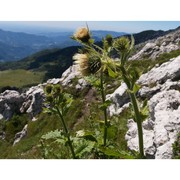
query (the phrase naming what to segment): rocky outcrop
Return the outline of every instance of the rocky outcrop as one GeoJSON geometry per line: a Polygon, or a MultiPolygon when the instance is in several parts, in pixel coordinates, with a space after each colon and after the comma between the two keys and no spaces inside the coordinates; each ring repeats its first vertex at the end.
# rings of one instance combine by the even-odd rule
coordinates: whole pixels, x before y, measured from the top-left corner
{"type": "MultiPolygon", "coordinates": [[[[141,85],[141,88],[138,92],[138,97],[144,99],[144,98],[148,99],[148,104],[150,115],[148,119],[143,122],[143,129],[144,145],[145,153],[148,158],[165,159],[172,158],[172,145],[175,141],[177,137],[178,132],[180,132],[180,55],[179,57],[174,58],[158,67],[155,67],[145,74],[142,75],[137,82],[137,83],[141,85]]],[[[109,115],[116,115],[122,113],[122,107],[126,106],[129,101],[126,91],[125,85],[122,84],[115,92],[110,95],[107,95],[107,100],[108,98],[113,102],[108,109],[109,115]]],[[[129,149],[133,150],[138,151],[138,138],[137,125],[132,118],[128,122],[128,130],[125,137],[126,138],[129,149]]]]}
{"type": "Polygon", "coordinates": [[[43,90],[41,86],[34,86],[24,93],[20,94],[19,92],[12,90],[7,90],[4,92],[0,94],[0,116],[1,120],[3,118],[7,120],[8,120],[12,117],[14,113],[28,113],[31,117],[32,118],[41,112],[44,100],[44,94],[43,90]]]}
{"type": "Polygon", "coordinates": [[[63,73],[61,79],[60,77],[60,81],[63,86],[68,86],[66,85],[72,86],[72,80],[76,77],[80,76],[80,72],[78,70],[78,65],[74,65],[70,67],[63,73]]]}
{"type": "Polygon", "coordinates": [[[164,36],[162,36],[156,39],[148,41],[148,42],[142,44],[146,44],[144,46],[142,45],[137,45],[142,47],[143,48],[129,59],[132,60],[144,59],[142,58],[147,57],[152,60],[158,58],[160,54],[167,53],[171,52],[171,51],[180,49],[180,29],[177,29],[177,30],[168,34],[164,36]]]}
{"type": "Polygon", "coordinates": [[[180,56],[177,57],[172,59],[158,67],[155,67],[145,74],[142,75],[137,82],[139,84],[142,86],[138,93],[138,95],[142,98],[147,98],[149,99],[155,94],[162,91],[171,89],[180,90],[180,56]]]}
{"type": "Polygon", "coordinates": [[[13,90],[6,90],[6,91],[0,94],[0,115],[1,113],[0,117],[8,120],[12,117],[15,112],[20,112],[20,108],[25,98],[25,97],[18,92],[13,90]]]}
{"type": "MultiPolygon", "coordinates": [[[[148,157],[159,159],[167,159],[172,158],[172,145],[175,141],[177,137],[178,132],[180,132],[180,92],[175,90],[170,90],[168,91],[163,91],[158,93],[151,98],[148,103],[150,112],[150,115],[149,119],[143,122],[143,127],[144,147],[147,158],[148,157]]],[[[132,120],[128,120],[128,127],[129,129],[125,137],[128,142],[128,147],[132,150],[134,150],[138,151],[138,140],[137,127],[136,123],[132,120]]]]}
{"type": "MultiPolygon", "coordinates": [[[[12,117],[14,113],[27,113],[30,115],[31,119],[35,119],[35,116],[41,112],[42,111],[43,103],[45,99],[45,95],[43,89],[44,86],[48,84],[62,84],[63,86],[67,86],[71,87],[72,85],[73,79],[77,77],[80,77],[80,74],[78,70],[78,65],[74,65],[69,68],[63,73],[61,78],[59,78],[49,79],[47,82],[43,84],[39,84],[38,86],[34,86],[29,89],[24,93],[20,94],[18,91],[12,90],[7,90],[3,93],[0,94],[0,119],[4,118],[8,120],[12,117]]],[[[77,81],[77,83],[75,87],[77,90],[81,90],[90,85],[82,78],[77,81]]]]}
{"type": "Polygon", "coordinates": [[[37,114],[39,114],[42,110],[43,103],[45,99],[45,97],[44,92],[41,86],[33,86],[35,87],[31,87],[25,94],[25,99],[20,109],[21,113],[25,113],[25,112],[29,114],[30,114],[32,120],[37,114]]]}
{"type": "Polygon", "coordinates": [[[23,129],[23,130],[15,134],[13,146],[17,143],[23,138],[27,135],[27,129],[28,125],[26,124],[23,129]]]}
{"type": "Polygon", "coordinates": [[[176,81],[180,79],[180,56],[177,57],[172,59],[165,63],[164,63],[159,67],[155,67],[152,69],[147,73],[142,75],[137,82],[139,84],[143,86],[154,87],[158,85],[156,84],[163,84],[169,79],[173,81],[176,81]]]}
{"type": "Polygon", "coordinates": [[[110,94],[109,93],[106,97],[106,100],[110,100],[112,102],[110,106],[109,106],[107,110],[109,115],[111,116],[120,114],[122,111],[128,107],[129,107],[129,97],[126,91],[127,89],[127,87],[125,83],[122,83],[120,87],[115,90],[114,93],[110,94]]]}
{"type": "Polygon", "coordinates": [[[89,84],[85,79],[81,78],[82,79],[79,79],[75,87],[77,89],[75,90],[80,90],[84,89],[84,88],[89,86],[89,84]]]}

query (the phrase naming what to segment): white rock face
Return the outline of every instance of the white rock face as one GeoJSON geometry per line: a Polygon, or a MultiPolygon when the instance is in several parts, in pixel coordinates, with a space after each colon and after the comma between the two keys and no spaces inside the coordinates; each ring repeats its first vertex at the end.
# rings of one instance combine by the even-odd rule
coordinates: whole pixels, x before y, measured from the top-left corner
{"type": "Polygon", "coordinates": [[[8,120],[12,117],[15,112],[19,112],[19,110],[24,100],[24,96],[22,95],[20,95],[20,93],[16,91],[12,90],[6,90],[6,91],[0,94],[0,108],[1,120],[3,116],[3,118],[8,120]]]}
{"type": "MultiPolygon", "coordinates": [[[[147,156],[148,157],[154,158],[167,159],[172,158],[172,144],[176,140],[177,136],[177,133],[180,132],[180,92],[175,90],[171,90],[167,91],[163,91],[158,93],[151,98],[148,103],[149,103],[150,117],[149,119],[143,122],[143,129],[144,145],[144,149],[147,156]],[[152,124],[148,127],[147,124],[152,124]]],[[[128,127],[129,129],[125,137],[128,142],[128,147],[132,150],[136,150],[137,152],[139,148],[138,141],[137,124],[132,120],[128,122],[128,127]]]]}
{"type": "Polygon", "coordinates": [[[27,135],[27,129],[28,125],[26,124],[23,129],[23,130],[15,134],[13,146],[17,143],[23,138],[27,135]]]}
{"type": "MultiPolygon", "coordinates": [[[[148,158],[155,158],[166,159],[172,158],[172,145],[176,139],[179,131],[180,133],[180,55],[179,57],[174,58],[158,67],[157,66],[145,74],[142,75],[137,82],[137,83],[141,85],[141,88],[138,93],[139,98],[146,98],[149,100],[148,103],[150,115],[149,119],[145,120],[143,123],[143,129],[144,147],[145,153],[148,158]]],[[[113,102],[108,109],[110,115],[120,114],[122,112],[122,108],[125,106],[128,101],[127,96],[125,89],[125,85],[122,84],[115,92],[107,96],[107,100],[109,98],[113,102]]],[[[137,124],[132,119],[128,121],[128,130],[125,137],[129,149],[137,151],[139,150],[138,134],[137,129],[137,124]]]]}
{"type": "Polygon", "coordinates": [[[152,69],[148,72],[147,73],[142,75],[137,82],[142,85],[145,86],[150,86],[154,84],[155,87],[157,83],[162,84],[168,80],[169,79],[173,80],[176,79],[180,78],[180,56],[179,56],[175,58],[174,58],[167,62],[162,64],[161,66],[156,68],[156,67],[152,69]]]}
{"type": "Polygon", "coordinates": [[[74,78],[80,76],[80,72],[78,70],[78,65],[74,65],[70,67],[63,73],[61,78],[60,79],[61,83],[63,86],[70,85],[70,84],[74,78]]]}
{"type": "Polygon", "coordinates": [[[85,88],[87,86],[88,86],[90,85],[86,82],[88,81],[85,81],[82,77],[80,80],[79,78],[77,85],[75,86],[76,90],[81,90],[85,88]]]}
{"type": "Polygon", "coordinates": [[[60,83],[62,81],[58,78],[52,78],[54,79],[50,79],[47,81],[48,82],[44,84],[51,84],[55,85],[60,83]]]}
{"type": "Polygon", "coordinates": [[[39,86],[33,86],[35,87],[31,87],[25,94],[25,99],[20,109],[20,110],[22,113],[26,112],[31,115],[32,120],[33,118],[34,117],[42,111],[42,108],[45,97],[43,89],[39,86]]]}
{"type": "Polygon", "coordinates": [[[180,38],[180,29],[174,32],[170,33],[169,34],[150,41],[145,43],[141,50],[131,57],[129,60],[134,60],[143,59],[144,57],[148,57],[153,60],[154,59],[156,59],[160,54],[167,53],[171,52],[171,51],[180,49],[180,44],[179,46],[180,38]]]}
{"type": "Polygon", "coordinates": [[[108,108],[107,110],[110,116],[117,115],[121,113],[125,108],[129,107],[129,97],[127,93],[126,94],[127,87],[125,83],[122,83],[120,87],[115,90],[114,93],[110,94],[109,93],[106,97],[106,100],[108,100],[112,101],[112,103],[108,108]]]}

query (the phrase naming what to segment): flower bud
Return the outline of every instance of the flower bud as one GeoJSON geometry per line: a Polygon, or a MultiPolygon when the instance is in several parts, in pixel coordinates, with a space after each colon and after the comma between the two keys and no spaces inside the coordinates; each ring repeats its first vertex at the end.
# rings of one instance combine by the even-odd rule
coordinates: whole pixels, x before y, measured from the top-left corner
{"type": "Polygon", "coordinates": [[[128,51],[130,47],[130,43],[129,39],[125,37],[121,37],[121,38],[116,39],[114,43],[114,48],[121,53],[126,52],[128,51]]]}

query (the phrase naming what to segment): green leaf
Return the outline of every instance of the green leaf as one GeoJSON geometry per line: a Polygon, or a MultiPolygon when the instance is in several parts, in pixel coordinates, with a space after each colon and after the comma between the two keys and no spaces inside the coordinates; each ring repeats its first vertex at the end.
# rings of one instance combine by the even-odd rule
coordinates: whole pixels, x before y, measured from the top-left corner
{"type": "Polygon", "coordinates": [[[48,108],[43,108],[43,113],[52,113],[52,111],[48,108]]]}
{"type": "Polygon", "coordinates": [[[95,145],[95,142],[89,141],[84,141],[86,140],[82,141],[78,141],[77,148],[75,152],[76,156],[80,157],[78,158],[83,158],[84,154],[91,153],[95,145]]]}
{"type": "Polygon", "coordinates": [[[102,110],[105,110],[107,107],[111,105],[112,101],[108,100],[106,100],[103,104],[98,107],[102,110]]]}
{"type": "Polygon", "coordinates": [[[107,67],[109,76],[113,78],[115,78],[117,76],[117,72],[116,74],[110,67],[107,67]]]}
{"type": "Polygon", "coordinates": [[[137,93],[140,88],[140,86],[139,85],[135,83],[133,87],[133,92],[136,93],[137,93]]]}
{"type": "Polygon", "coordinates": [[[141,119],[142,121],[146,119],[149,115],[149,109],[147,105],[147,100],[145,100],[141,109],[140,108],[140,113],[141,119]]]}
{"type": "Polygon", "coordinates": [[[108,128],[108,139],[114,139],[116,135],[117,135],[118,129],[116,126],[112,125],[108,128]]]}
{"type": "Polygon", "coordinates": [[[80,137],[83,138],[86,140],[97,142],[97,139],[91,134],[86,134],[80,137]]]}
{"type": "Polygon", "coordinates": [[[110,158],[114,157],[116,158],[120,157],[120,153],[119,152],[118,153],[116,149],[102,148],[99,149],[106,155],[112,157],[110,158]]]}
{"type": "Polygon", "coordinates": [[[42,136],[42,139],[48,140],[49,139],[54,139],[54,140],[58,138],[64,138],[63,132],[60,130],[61,131],[57,130],[54,130],[56,131],[51,131],[48,133],[42,136]]]}

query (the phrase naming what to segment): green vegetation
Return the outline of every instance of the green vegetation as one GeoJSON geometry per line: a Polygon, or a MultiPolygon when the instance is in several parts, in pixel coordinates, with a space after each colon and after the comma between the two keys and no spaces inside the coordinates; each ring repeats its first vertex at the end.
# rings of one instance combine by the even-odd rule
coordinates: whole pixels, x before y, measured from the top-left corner
{"type": "MultiPolygon", "coordinates": [[[[57,113],[52,113],[54,110],[50,113],[41,113],[36,117],[37,121],[31,121],[27,114],[14,115],[10,121],[0,120],[0,136],[5,132],[6,136],[4,140],[0,140],[0,158],[28,159],[57,158],[72,158],[72,152],[69,146],[73,145],[76,157],[90,159],[94,158],[98,159],[103,158],[112,159],[130,159],[138,157],[136,153],[128,150],[126,141],[124,137],[127,131],[127,120],[134,117],[134,111],[130,108],[127,109],[119,116],[108,117],[105,121],[105,111],[109,102],[102,101],[102,88],[106,94],[112,93],[120,84],[123,78],[129,86],[129,92],[132,96],[133,101],[137,101],[137,99],[133,99],[138,87],[135,83],[135,81],[138,77],[138,75],[146,72],[157,64],[161,64],[176,56],[180,55],[180,49],[169,53],[163,54],[154,61],[147,59],[136,61],[130,61],[120,66],[111,66],[111,63],[103,62],[103,79],[95,79],[94,83],[90,77],[91,87],[87,87],[81,91],[76,91],[75,86],[78,80],[77,78],[74,79],[71,88],[65,86],[64,91],[72,95],[73,99],[68,108],[68,113],[63,114],[63,119],[68,132],[62,132],[63,127],[57,113]],[[27,136],[23,138],[20,142],[13,146],[14,137],[17,132],[21,131],[25,124],[28,124],[28,129],[27,136]],[[132,74],[128,80],[126,78],[116,74],[119,70],[128,72],[132,74]],[[133,83],[129,81],[133,79],[133,83]],[[128,69],[129,66],[133,67],[128,69]],[[69,140],[66,139],[70,136],[69,140]]],[[[63,71],[72,64],[72,55],[76,52],[77,47],[60,50],[55,49],[51,51],[47,50],[39,53],[15,64],[6,64],[6,67],[1,65],[0,80],[0,87],[8,86],[25,87],[42,82],[46,79],[53,77],[60,77],[63,71]],[[16,70],[17,66],[21,69],[16,70]],[[6,70],[10,68],[12,70],[6,70]]],[[[173,144],[174,158],[179,158],[179,140],[173,144]]],[[[99,69],[93,69],[94,61],[90,65],[91,70],[100,72],[99,69]]],[[[104,39],[104,48],[107,48],[108,39],[104,39]]],[[[65,107],[63,103],[61,110],[65,107]]],[[[127,61],[125,57],[122,61],[127,61]]],[[[141,157],[143,157],[143,152],[141,152],[141,157]]],[[[145,116],[139,118],[142,120],[145,116]]],[[[138,116],[135,121],[138,122],[138,116]]],[[[118,42],[122,45],[125,43],[118,42]]],[[[151,84],[152,88],[155,84],[151,84]]],[[[139,114],[140,116],[144,114],[139,114]]]]}
{"type": "Polygon", "coordinates": [[[172,58],[174,58],[180,55],[180,50],[175,50],[168,53],[164,53],[160,55],[160,56],[156,58],[156,60],[147,59],[139,60],[130,61],[126,64],[130,65],[135,68],[142,74],[147,72],[151,69],[156,65],[158,64],[159,65],[168,61],[172,58]]]}
{"type": "Polygon", "coordinates": [[[38,72],[25,70],[21,69],[16,69],[18,70],[12,70],[0,71],[0,88],[7,86],[22,87],[35,85],[41,83],[43,81],[44,73],[45,72],[38,72]]]}
{"type": "Polygon", "coordinates": [[[9,69],[14,70],[19,69],[30,70],[36,72],[44,72],[43,81],[44,81],[51,78],[57,78],[61,77],[62,73],[70,66],[72,65],[72,57],[79,47],[77,47],[71,46],[73,47],[69,47],[62,49],[54,49],[44,50],[34,54],[33,55],[16,62],[12,62],[0,63],[0,71],[9,70],[9,69]]]}
{"type": "Polygon", "coordinates": [[[180,159],[180,131],[177,136],[177,140],[174,142],[173,147],[173,159],[180,159]]]}

